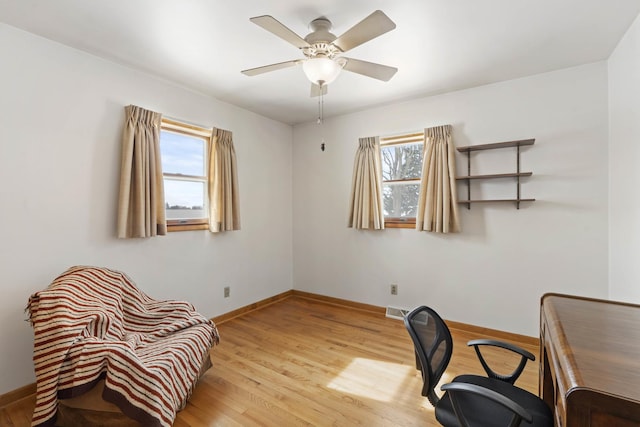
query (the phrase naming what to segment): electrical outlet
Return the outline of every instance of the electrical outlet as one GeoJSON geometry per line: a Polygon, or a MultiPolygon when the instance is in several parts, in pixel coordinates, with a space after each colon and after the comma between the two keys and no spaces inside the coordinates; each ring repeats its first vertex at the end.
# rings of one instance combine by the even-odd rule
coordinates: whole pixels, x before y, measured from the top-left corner
{"type": "Polygon", "coordinates": [[[224,288],[224,298],[226,298],[230,297],[230,288],[231,287],[227,286],[225,287],[224,288]]]}
{"type": "Polygon", "coordinates": [[[391,284],[390,287],[391,295],[397,295],[398,293],[398,285],[396,284],[391,284]]]}

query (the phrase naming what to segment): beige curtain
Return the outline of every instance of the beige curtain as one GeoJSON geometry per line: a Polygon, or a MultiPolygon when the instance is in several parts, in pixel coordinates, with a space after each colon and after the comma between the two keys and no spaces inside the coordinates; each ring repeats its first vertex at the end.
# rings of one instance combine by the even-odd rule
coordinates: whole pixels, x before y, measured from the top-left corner
{"type": "Polygon", "coordinates": [[[425,129],[424,136],[423,168],[418,207],[418,214],[416,218],[416,229],[426,231],[442,233],[456,232],[460,231],[458,216],[456,183],[455,176],[455,150],[451,135],[452,125],[447,125],[425,129]]]}
{"type": "Polygon", "coordinates": [[[240,230],[240,220],[236,155],[232,139],[232,132],[225,130],[213,128],[210,150],[208,180],[209,178],[209,187],[210,231],[215,232],[235,230],[240,230]]]}
{"type": "Polygon", "coordinates": [[[121,172],[117,232],[118,238],[149,237],[166,234],[166,227],[164,194],[160,150],[160,134],[161,114],[130,105],[125,108],[125,123],[122,140],[121,172]]]}
{"type": "Polygon", "coordinates": [[[384,221],[382,197],[382,181],[380,150],[378,137],[359,138],[359,146],[355,156],[348,227],[359,229],[384,229],[384,221]]]}

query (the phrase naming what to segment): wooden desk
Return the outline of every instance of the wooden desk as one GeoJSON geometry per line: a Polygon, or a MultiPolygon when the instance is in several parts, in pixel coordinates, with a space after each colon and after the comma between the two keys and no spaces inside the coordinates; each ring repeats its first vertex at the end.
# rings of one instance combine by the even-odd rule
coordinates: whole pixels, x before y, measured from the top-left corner
{"type": "Polygon", "coordinates": [[[625,427],[640,426],[640,305],[622,303],[556,294],[546,294],[541,298],[540,333],[540,395],[550,407],[554,409],[557,426],[625,427]]]}

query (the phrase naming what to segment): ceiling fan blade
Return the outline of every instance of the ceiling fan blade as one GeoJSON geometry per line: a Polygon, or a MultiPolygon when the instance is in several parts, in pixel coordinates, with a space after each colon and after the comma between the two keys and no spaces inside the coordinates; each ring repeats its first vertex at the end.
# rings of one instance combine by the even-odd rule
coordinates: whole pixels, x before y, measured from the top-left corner
{"type": "Polygon", "coordinates": [[[322,86],[315,84],[312,83],[311,86],[310,96],[313,97],[317,97],[322,95],[326,95],[328,92],[328,85],[322,85],[322,86]]]}
{"type": "Polygon", "coordinates": [[[303,48],[311,46],[305,40],[270,15],[264,15],[250,18],[250,21],[270,32],[298,48],[303,48]]]}
{"type": "Polygon", "coordinates": [[[396,24],[386,15],[381,10],[377,10],[354,26],[335,40],[334,39],[333,44],[345,52],[385,33],[396,28],[396,24]]]}
{"type": "Polygon", "coordinates": [[[375,63],[349,58],[345,58],[347,61],[343,68],[348,71],[363,75],[384,81],[389,81],[394,76],[398,69],[397,68],[375,63]]]}
{"type": "Polygon", "coordinates": [[[282,62],[254,68],[241,71],[244,74],[248,76],[253,76],[269,72],[294,66],[304,61],[302,60],[292,60],[290,61],[282,62]]]}

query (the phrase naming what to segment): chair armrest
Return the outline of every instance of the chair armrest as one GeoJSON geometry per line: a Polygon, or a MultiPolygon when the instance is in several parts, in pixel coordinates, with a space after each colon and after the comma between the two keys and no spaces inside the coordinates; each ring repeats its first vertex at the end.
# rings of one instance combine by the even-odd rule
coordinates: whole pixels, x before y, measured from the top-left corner
{"type": "Polygon", "coordinates": [[[535,360],[535,356],[531,353],[513,344],[497,340],[483,339],[478,339],[476,340],[472,340],[467,343],[468,346],[473,346],[480,362],[488,376],[492,378],[498,379],[509,383],[513,385],[521,374],[528,360],[535,360]],[[502,375],[495,372],[489,367],[480,350],[483,345],[498,347],[511,351],[520,355],[521,359],[518,365],[510,375],[502,375]]]}
{"type": "Polygon", "coordinates": [[[503,348],[519,354],[524,357],[528,359],[534,361],[536,357],[531,353],[524,349],[520,347],[510,343],[496,340],[486,339],[475,339],[477,340],[472,340],[467,343],[468,346],[487,345],[503,348]]]}
{"type": "Polygon", "coordinates": [[[504,407],[514,414],[510,422],[509,427],[519,426],[522,419],[529,423],[533,422],[533,417],[530,412],[516,402],[501,394],[495,391],[478,385],[461,382],[454,382],[442,385],[441,390],[447,391],[460,426],[465,427],[470,426],[464,415],[464,408],[460,407],[457,397],[457,393],[470,393],[482,396],[504,407]]]}

